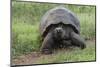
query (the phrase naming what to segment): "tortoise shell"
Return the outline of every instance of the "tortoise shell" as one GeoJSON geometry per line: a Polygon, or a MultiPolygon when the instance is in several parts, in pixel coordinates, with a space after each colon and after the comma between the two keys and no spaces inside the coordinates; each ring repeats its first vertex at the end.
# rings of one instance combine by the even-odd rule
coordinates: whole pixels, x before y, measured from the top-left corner
{"type": "Polygon", "coordinates": [[[80,34],[80,23],[78,19],[75,15],[74,13],[73,13],[69,10],[63,7],[57,7],[55,8],[54,8],[46,12],[42,18],[40,24],[40,32],[43,37],[45,37],[46,36],[48,32],[51,28],[52,27],[60,23],[65,24],[63,25],[68,25],[72,26],[72,27],[77,34],[80,34]]]}

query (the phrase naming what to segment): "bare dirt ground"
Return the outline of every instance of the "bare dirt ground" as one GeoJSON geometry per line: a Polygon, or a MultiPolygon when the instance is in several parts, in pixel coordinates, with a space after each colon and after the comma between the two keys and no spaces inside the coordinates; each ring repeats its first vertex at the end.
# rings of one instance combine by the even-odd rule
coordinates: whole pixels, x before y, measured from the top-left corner
{"type": "Polygon", "coordinates": [[[26,64],[24,65],[35,63],[36,59],[40,57],[41,55],[41,54],[36,52],[32,52],[32,53],[25,55],[20,56],[17,58],[13,60],[12,59],[13,65],[23,65],[26,64]]]}
{"type": "MultiPolygon", "coordinates": [[[[53,54],[48,55],[45,55],[38,52],[32,52],[28,54],[20,56],[19,57],[14,59],[12,57],[12,64],[15,65],[26,65],[33,64],[37,64],[37,60],[38,61],[41,59],[39,58],[45,59],[46,56],[49,60],[52,59],[48,57],[54,56],[54,54],[56,55],[58,52],[59,54],[59,50],[57,51],[53,54]]],[[[86,41],[89,42],[89,46],[90,45],[94,43],[95,45],[95,43],[94,39],[93,41],[86,41]]],[[[60,50],[60,52],[63,52],[63,53],[67,51],[65,50],[60,50]]],[[[66,50],[68,51],[72,50],[70,49],[66,50]]]]}

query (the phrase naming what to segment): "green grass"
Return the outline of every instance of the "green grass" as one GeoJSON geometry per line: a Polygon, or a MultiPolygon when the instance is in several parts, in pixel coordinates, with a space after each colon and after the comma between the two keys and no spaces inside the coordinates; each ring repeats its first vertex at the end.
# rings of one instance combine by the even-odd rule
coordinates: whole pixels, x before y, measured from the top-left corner
{"type": "Polygon", "coordinates": [[[79,18],[80,22],[81,30],[81,36],[85,38],[86,39],[94,39],[95,37],[96,32],[95,31],[95,13],[89,13],[91,14],[87,13],[79,13],[81,14],[77,14],[79,18]]]}
{"type": "Polygon", "coordinates": [[[70,62],[74,62],[87,61],[95,61],[95,42],[93,41],[88,41],[87,44],[87,48],[83,50],[77,49],[78,48],[74,49],[64,50],[66,49],[57,51],[53,54],[51,55],[40,56],[42,57],[38,58],[34,64],[40,64],[53,63],[57,63],[70,62]]]}
{"type": "Polygon", "coordinates": [[[12,38],[13,42],[12,47],[13,54],[16,55],[24,54],[28,52],[37,51],[38,50],[40,46],[41,40],[40,36],[38,32],[38,25],[33,25],[29,24],[31,25],[28,24],[28,25],[25,23],[16,23],[18,24],[13,24],[12,29],[13,33],[12,31],[12,38]]]}
{"type": "MultiPolygon", "coordinates": [[[[14,2],[16,1],[12,2],[12,53],[13,57],[15,57],[26,54],[31,52],[38,51],[39,51],[40,47],[42,42],[41,43],[41,38],[39,32],[39,25],[41,18],[45,12],[54,7],[56,7],[60,5],[61,5],[63,4],[53,4],[43,3],[39,4],[41,3],[24,2],[14,2]]],[[[83,6],[69,5],[65,5],[67,4],[63,5],[64,6],[74,12],[78,17],[81,23],[81,36],[87,39],[95,39],[95,7],[93,6],[83,6]]],[[[67,53],[64,54],[69,56],[63,56],[63,53],[59,54],[59,55],[57,54],[54,59],[56,60],[51,62],[55,62],[58,61],[62,59],[67,60],[65,59],[70,59],[70,57],[74,57],[74,59],[79,59],[80,59],[80,58],[81,57],[78,54],[79,52],[83,58],[83,59],[81,58],[82,61],[83,60],[88,58],[92,59],[91,55],[90,54],[92,50],[93,52],[94,51],[94,47],[93,50],[92,49],[92,48],[85,50],[84,49],[82,54],[81,51],[76,51],[71,53],[74,54],[72,55],[68,55],[72,52],[67,53]],[[83,56],[84,52],[86,52],[85,55],[84,54],[83,56]],[[76,56],[78,56],[79,56],[78,58],[76,56]],[[75,57],[74,55],[75,55],[76,55],[75,57]]],[[[73,58],[72,61],[74,61],[73,58]]],[[[42,60],[41,62],[43,62],[42,60]]]]}

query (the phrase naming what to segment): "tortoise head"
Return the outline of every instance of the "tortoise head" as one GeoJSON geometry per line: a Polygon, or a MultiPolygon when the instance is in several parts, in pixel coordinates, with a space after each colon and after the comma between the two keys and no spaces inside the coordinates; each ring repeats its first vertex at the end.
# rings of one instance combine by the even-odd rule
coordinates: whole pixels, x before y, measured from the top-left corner
{"type": "Polygon", "coordinates": [[[52,34],[55,39],[60,40],[64,37],[65,33],[65,31],[62,27],[58,27],[56,28],[51,32],[54,34],[52,34]]]}
{"type": "Polygon", "coordinates": [[[58,40],[58,39],[61,40],[69,40],[70,38],[70,33],[74,30],[69,26],[59,26],[55,28],[54,28],[52,32],[54,34],[52,34],[54,38],[58,40]]]}

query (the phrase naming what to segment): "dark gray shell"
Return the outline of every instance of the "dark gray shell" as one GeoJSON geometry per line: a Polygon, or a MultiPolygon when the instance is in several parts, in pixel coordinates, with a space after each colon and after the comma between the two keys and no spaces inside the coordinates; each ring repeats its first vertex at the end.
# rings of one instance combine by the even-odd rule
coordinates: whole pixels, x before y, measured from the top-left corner
{"type": "Polygon", "coordinates": [[[49,29],[51,25],[53,25],[57,24],[62,23],[66,25],[71,25],[74,29],[76,32],[77,33],[79,34],[80,32],[80,25],[79,21],[75,15],[70,11],[67,9],[63,7],[57,7],[55,8],[54,8],[48,11],[47,12],[42,18],[42,19],[40,23],[40,31],[42,36],[45,36],[48,32],[49,29]]]}

